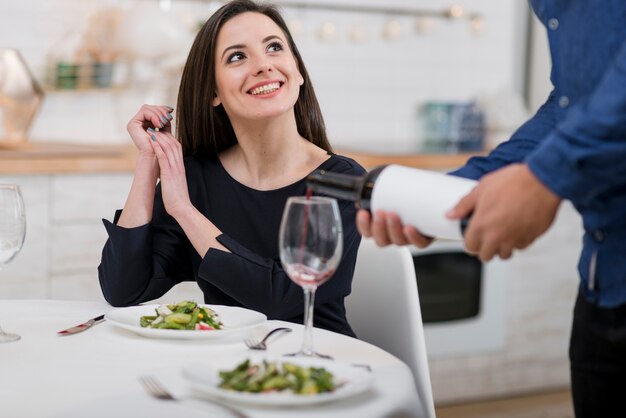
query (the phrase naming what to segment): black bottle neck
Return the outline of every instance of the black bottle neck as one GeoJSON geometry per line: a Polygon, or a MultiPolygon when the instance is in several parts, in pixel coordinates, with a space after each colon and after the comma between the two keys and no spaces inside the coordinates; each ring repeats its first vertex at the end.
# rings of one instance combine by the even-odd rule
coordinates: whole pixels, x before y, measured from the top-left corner
{"type": "Polygon", "coordinates": [[[363,176],[355,176],[319,170],[312,173],[307,177],[307,185],[313,192],[343,200],[354,201],[358,207],[369,210],[372,193],[376,179],[380,173],[386,166],[380,166],[371,170],[363,176]]]}

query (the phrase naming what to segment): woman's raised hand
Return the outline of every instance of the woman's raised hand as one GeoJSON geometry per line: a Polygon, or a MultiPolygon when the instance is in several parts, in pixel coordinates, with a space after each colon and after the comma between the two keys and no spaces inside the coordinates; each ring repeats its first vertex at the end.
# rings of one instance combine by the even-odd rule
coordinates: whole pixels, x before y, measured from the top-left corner
{"type": "Polygon", "coordinates": [[[141,155],[154,155],[153,147],[150,145],[152,132],[157,129],[161,132],[166,132],[171,134],[171,122],[173,118],[171,114],[173,108],[163,105],[152,105],[144,104],[127,124],[127,130],[141,155]]]}
{"type": "Polygon", "coordinates": [[[158,160],[160,172],[160,179],[163,201],[167,212],[175,218],[184,214],[184,212],[192,207],[189,196],[184,164],[182,147],[179,141],[173,136],[169,130],[158,130],[160,131],[151,133],[151,147],[158,160]]]}

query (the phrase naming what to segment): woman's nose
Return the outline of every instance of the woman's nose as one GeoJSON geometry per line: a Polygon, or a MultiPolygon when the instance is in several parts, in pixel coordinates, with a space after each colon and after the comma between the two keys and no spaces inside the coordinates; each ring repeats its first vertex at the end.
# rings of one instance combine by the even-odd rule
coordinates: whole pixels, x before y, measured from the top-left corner
{"type": "Polygon", "coordinates": [[[258,75],[263,73],[270,72],[272,71],[272,67],[270,63],[264,60],[258,63],[256,74],[258,75]]]}

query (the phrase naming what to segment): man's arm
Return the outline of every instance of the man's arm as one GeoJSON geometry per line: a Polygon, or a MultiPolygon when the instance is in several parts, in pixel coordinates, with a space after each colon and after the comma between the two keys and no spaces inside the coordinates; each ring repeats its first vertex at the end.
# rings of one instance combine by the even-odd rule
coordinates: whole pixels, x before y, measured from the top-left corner
{"type": "Polygon", "coordinates": [[[535,151],[528,155],[526,161],[532,173],[555,193],[577,205],[586,205],[596,198],[626,185],[626,41],[614,60],[593,92],[584,100],[572,107],[566,116],[535,151]]]}

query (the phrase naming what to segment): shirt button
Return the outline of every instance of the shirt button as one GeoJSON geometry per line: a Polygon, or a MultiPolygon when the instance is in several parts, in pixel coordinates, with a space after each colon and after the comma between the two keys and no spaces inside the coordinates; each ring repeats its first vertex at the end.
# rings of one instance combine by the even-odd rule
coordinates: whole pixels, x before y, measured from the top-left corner
{"type": "Polygon", "coordinates": [[[604,239],[604,234],[602,230],[598,229],[593,232],[593,238],[598,242],[602,242],[604,239]]]}
{"type": "Polygon", "coordinates": [[[559,22],[558,19],[554,18],[550,18],[548,22],[548,28],[552,30],[556,30],[559,26],[559,22]]]}
{"type": "Polygon", "coordinates": [[[558,102],[560,107],[562,108],[566,108],[569,104],[569,98],[566,96],[561,96],[558,102]]]}

